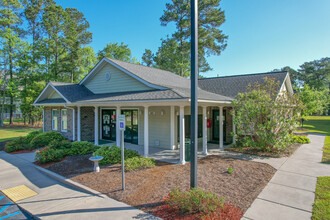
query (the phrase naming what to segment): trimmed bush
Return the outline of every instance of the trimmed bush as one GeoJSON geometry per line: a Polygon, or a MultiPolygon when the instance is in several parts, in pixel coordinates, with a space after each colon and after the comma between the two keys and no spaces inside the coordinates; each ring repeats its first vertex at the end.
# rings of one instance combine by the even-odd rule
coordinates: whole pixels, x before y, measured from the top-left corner
{"type": "Polygon", "coordinates": [[[47,132],[44,132],[40,134],[33,138],[31,142],[30,143],[30,149],[34,149],[43,147],[48,146],[51,142],[55,141],[59,141],[66,140],[66,138],[62,135],[59,133],[55,131],[51,131],[47,132]]]}
{"type": "Polygon", "coordinates": [[[139,169],[142,169],[151,168],[155,166],[155,160],[152,158],[137,157],[133,157],[126,160],[125,161],[125,170],[127,171],[131,171],[139,169]]]}
{"type": "Polygon", "coordinates": [[[300,135],[293,135],[292,138],[292,142],[295,143],[301,143],[303,144],[310,143],[310,139],[306,136],[300,135]]]}
{"type": "Polygon", "coordinates": [[[30,144],[30,143],[34,138],[42,133],[42,131],[38,130],[37,131],[33,131],[31,132],[25,137],[26,143],[30,144]]]}
{"type": "Polygon", "coordinates": [[[53,147],[55,149],[69,150],[71,148],[72,144],[73,143],[67,140],[58,141],[54,140],[55,141],[50,142],[49,146],[53,147]]]}
{"type": "Polygon", "coordinates": [[[89,142],[85,141],[76,141],[71,144],[71,147],[66,150],[66,154],[69,155],[83,155],[90,154],[96,151],[99,147],[89,142]]]}
{"type": "Polygon", "coordinates": [[[178,210],[182,214],[193,214],[197,213],[204,214],[208,214],[215,211],[219,208],[222,208],[224,204],[224,199],[215,194],[210,191],[206,192],[201,189],[198,188],[188,189],[185,191],[181,191],[177,189],[169,193],[167,198],[163,201],[172,208],[178,210]]]}
{"type": "Polygon", "coordinates": [[[27,149],[29,148],[29,146],[26,142],[26,139],[24,137],[21,137],[17,138],[11,141],[6,143],[5,148],[4,150],[9,153],[11,152],[27,149]]]}
{"type": "Polygon", "coordinates": [[[57,162],[62,160],[65,156],[65,154],[64,150],[55,149],[50,146],[48,146],[36,151],[36,159],[41,163],[57,162]]]}
{"type": "MultiPolygon", "coordinates": [[[[114,145],[110,147],[111,146],[104,145],[95,152],[96,155],[104,157],[103,158],[99,163],[102,165],[113,164],[120,163],[121,161],[121,151],[120,147],[114,146],[114,145]]],[[[124,158],[125,160],[130,158],[137,157],[138,155],[136,151],[125,149],[124,152],[124,158]]]]}

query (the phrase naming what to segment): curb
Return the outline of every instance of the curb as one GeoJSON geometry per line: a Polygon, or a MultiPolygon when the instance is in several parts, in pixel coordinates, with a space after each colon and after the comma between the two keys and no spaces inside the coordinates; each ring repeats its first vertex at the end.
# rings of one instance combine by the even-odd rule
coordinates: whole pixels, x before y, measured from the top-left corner
{"type": "Polygon", "coordinates": [[[110,198],[104,194],[101,193],[88,187],[73,181],[62,176],[46,169],[39,166],[33,164],[36,169],[37,169],[44,174],[62,183],[78,189],[87,193],[97,196],[105,198],[110,198]]]}

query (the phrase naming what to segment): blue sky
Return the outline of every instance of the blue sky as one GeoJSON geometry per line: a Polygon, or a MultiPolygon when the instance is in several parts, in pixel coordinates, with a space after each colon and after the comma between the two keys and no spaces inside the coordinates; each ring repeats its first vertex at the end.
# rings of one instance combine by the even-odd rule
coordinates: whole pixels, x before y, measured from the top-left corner
{"type": "MultiPolygon", "coordinates": [[[[221,28],[229,37],[227,47],[220,56],[211,56],[208,60],[213,70],[202,75],[207,77],[249,73],[265,72],[286,66],[290,66],[296,69],[304,62],[330,56],[330,0],[222,0],[221,7],[225,11],[226,21],[221,28]]],[[[145,49],[151,49],[154,53],[160,45],[161,39],[174,32],[174,26],[162,27],[159,20],[165,8],[165,4],[169,0],[127,0],[123,1],[113,0],[56,0],[56,2],[64,7],[73,7],[83,12],[90,24],[90,30],[93,34],[93,41],[90,45],[97,52],[110,42],[123,42],[128,45],[132,51],[132,55],[140,60],[145,49]]]]}

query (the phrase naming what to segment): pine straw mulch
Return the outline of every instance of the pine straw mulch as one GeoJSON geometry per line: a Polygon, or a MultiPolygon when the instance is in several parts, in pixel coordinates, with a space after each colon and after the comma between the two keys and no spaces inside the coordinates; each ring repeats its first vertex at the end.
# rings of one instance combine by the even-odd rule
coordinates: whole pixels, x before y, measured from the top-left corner
{"type": "MultiPolygon", "coordinates": [[[[175,188],[188,189],[190,184],[190,162],[184,165],[174,164],[170,164],[158,161],[154,168],[135,171],[125,173],[126,188],[125,192],[121,190],[121,174],[120,165],[116,164],[107,166],[101,166],[100,174],[92,172],[93,164],[89,161],[87,156],[71,156],[62,162],[51,165],[47,169],[69,178],[74,181],[78,182],[117,200],[128,204],[150,213],[155,213],[163,205],[163,200],[168,193],[175,188]]],[[[209,189],[220,196],[225,198],[225,202],[227,206],[230,204],[240,210],[240,216],[245,212],[272,177],[276,170],[268,164],[221,157],[212,155],[202,158],[198,160],[198,187],[207,190],[209,189]],[[232,167],[234,171],[231,175],[227,172],[229,167],[232,167]]],[[[170,220],[175,218],[166,218],[170,220]]]]}

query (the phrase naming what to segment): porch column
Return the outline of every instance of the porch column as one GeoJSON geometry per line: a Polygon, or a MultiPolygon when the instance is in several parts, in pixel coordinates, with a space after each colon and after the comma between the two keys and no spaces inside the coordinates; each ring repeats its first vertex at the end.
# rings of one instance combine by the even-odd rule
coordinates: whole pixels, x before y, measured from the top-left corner
{"type": "Polygon", "coordinates": [[[119,123],[119,115],[121,114],[120,110],[120,106],[117,106],[116,109],[116,146],[120,146],[120,138],[119,123]]]}
{"type": "Polygon", "coordinates": [[[98,123],[98,114],[99,116],[98,111],[100,109],[96,106],[95,105],[94,116],[94,120],[95,118],[94,125],[94,144],[96,145],[100,144],[98,143],[99,141],[99,134],[98,130],[99,132],[98,123]]]}
{"type": "Polygon", "coordinates": [[[77,140],[80,141],[81,141],[81,106],[78,106],[77,111],[77,140]]]}
{"type": "Polygon", "coordinates": [[[219,133],[220,131],[219,138],[219,145],[220,149],[223,149],[223,106],[220,106],[219,109],[219,127],[220,125],[219,133]]]}
{"type": "Polygon", "coordinates": [[[148,120],[149,111],[148,108],[150,107],[146,106],[144,108],[144,157],[148,157],[149,143],[149,137],[148,120]]]}
{"type": "Polygon", "coordinates": [[[170,146],[173,151],[175,148],[175,108],[176,107],[172,106],[170,108],[170,146]]]}
{"type": "Polygon", "coordinates": [[[185,164],[185,129],[184,112],[184,106],[180,106],[180,164],[185,164]]]}
{"type": "Polygon", "coordinates": [[[203,106],[203,155],[207,155],[208,154],[207,151],[207,107],[205,106],[203,106]]]}
{"type": "MultiPolygon", "coordinates": [[[[43,107],[43,132],[45,132],[45,110],[43,107]]],[[[3,115],[0,116],[3,117],[3,115]]]]}
{"type": "Polygon", "coordinates": [[[74,107],[72,108],[73,116],[73,134],[72,132],[73,137],[72,140],[75,141],[76,139],[76,111],[74,107]]]}
{"type": "Polygon", "coordinates": [[[234,116],[232,116],[232,123],[233,133],[233,137],[232,144],[234,144],[235,146],[236,142],[236,137],[235,139],[236,131],[236,127],[234,121],[234,116]]]}

